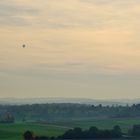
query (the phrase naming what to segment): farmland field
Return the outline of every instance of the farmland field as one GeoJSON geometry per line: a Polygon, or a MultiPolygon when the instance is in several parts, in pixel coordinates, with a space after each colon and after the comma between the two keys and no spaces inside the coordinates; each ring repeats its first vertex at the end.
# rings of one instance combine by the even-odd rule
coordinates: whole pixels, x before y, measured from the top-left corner
{"type": "Polygon", "coordinates": [[[115,125],[119,125],[121,128],[123,132],[127,132],[129,128],[130,128],[135,124],[140,124],[140,119],[109,119],[99,120],[95,119],[93,120],[76,120],[66,121],[51,123],[41,124],[43,123],[24,123],[6,124],[0,124],[0,140],[10,140],[23,139],[22,137],[23,133],[27,130],[33,131],[35,135],[38,135],[43,136],[41,135],[48,136],[57,136],[62,134],[67,130],[71,128],[78,127],[80,127],[84,129],[88,129],[91,126],[96,126],[101,129],[110,129],[115,125]]]}
{"type": "Polygon", "coordinates": [[[60,127],[48,125],[43,125],[31,123],[16,123],[14,124],[0,124],[0,140],[14,140],[23,139],[22,134],[23,136],[23,133],[27,130],[33,131],[36,135],[42,135],[53,136],[57,136],[63,134],[67,129],[60,126],[60,127]]]}
{"type": "Polygon", "coordinates": [[[61,122],[56,122],[57,126],[58,125],[70,127],[80,127],[84,129],[87,129],[92,126],[95,126],[101,129],[111,129],[113,126],[118,125],[121,127],[122,131],[126,133],[128,130],[128,129],[132,128],[132,126],[136,124],[140,124],[140,118],[129,119],[123,118],[125,119],[96,119],[80,120],[67,121],[63,122],[65,121],[61,122]]]}

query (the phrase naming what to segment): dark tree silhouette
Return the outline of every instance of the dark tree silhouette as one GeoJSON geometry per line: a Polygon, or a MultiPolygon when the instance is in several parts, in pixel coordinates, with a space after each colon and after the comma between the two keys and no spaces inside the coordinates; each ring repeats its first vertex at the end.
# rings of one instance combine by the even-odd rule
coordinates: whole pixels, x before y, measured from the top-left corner
{"type": "Polygon", "coordinates": [[[85,131],[85,133],[84,137],[87,136],[85,137],[92,138],[97,138],[99,134],[99,131],[97,127],[89,127],[91,128],[87,131],[85,131]]]}
{"type": "Polygon", "coordinates": [[[65,132],[64,135],[60,136],[60,138],[67,139],[72,139],[76,138],[79,139],[83,137],[83,133],[81,128],[73,128],[75,129],[71,129],[65,132]]]}
{"type": "Polygon", "coordinates": [[[114,126],[112,131],[115,138],[121,138],[122,136],[122,134],[120,126],[116,125],[117,126],[114,126]]]}
{"type": "Polygon", "coordinates": [[[33,133],[30,131],[26,131],[23,136],[25,140],[33,140],[33,133]]]}
{"type": "Polygon", "coordinates": [[[140,136],[140,125],[134,125],[132,129],[132,136],[140,136]]]}
{"type": "Polygon", "coordinates": [[[119,126],[113,126],[115,127],[111,130],[99,130],[98,128],[94,127],[92,127],[88,130],[81,131],[83,130],[80,128],[75,128],[67,131],[61,136],[58,138],[65,139],[107,139],[118,138],[122,138],[122,134],[121,130],[119,126]]]}

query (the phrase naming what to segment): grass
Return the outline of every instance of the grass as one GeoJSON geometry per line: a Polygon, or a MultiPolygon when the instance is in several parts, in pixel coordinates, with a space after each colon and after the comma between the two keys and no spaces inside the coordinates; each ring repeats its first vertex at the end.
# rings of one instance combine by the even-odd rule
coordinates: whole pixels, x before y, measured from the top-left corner
{"type": "Polygon", "coordinates": [[[57,136],[63,134],[67,129],[62,127],[58,127],[49,125],[48,127],[48,125],[44,125],[31,123],[17,123],[13,124],[0,124],[0,140],[19,140],[24,138],[22,136],[25,131],[29,130],[33,132],[34,132],[35,135],[40,135],[40,136],[44,135],[51,136],[57,136]]]}
{"type": "Polygon", "coordinates": [[[0,140],[23,140],[23,136],[22,138],[23,133],[27,130],[33,131],[35,135],[38,135],[43,136],[41,135],[48,136],[57,136],[62,134],[67,130],[71,128],[78,127],[80,127],[84,129],[87,129],[92,126],[95,126],[101,129],[111,129],[114,125],[118,125],[122,128],[123,132],[127,132],[129,128],[130,128],[135,124],[140,124],[140,119],[105,119],[101,120],[97,119],[90,119],[86,120],[78,120],[66,121],[51,123],[44,124],[28,123],[24,123],[6,124],[0,124],[0,140]]]}
{"type": "Polygon", "coordinates": [[[138,119],[128,119],[124,118],[126,119],[97,119],[81,120],[66,121],[64,122],[65,121],[61,122],[57,122],[54,124],[58,125],[70,127],[80,127],[84,129],[87,129],[92,126],[95,126],[101,129],[111,129],[114,127],[112,126],[119,125],[124,133],[126,133],[131,127],[132,129],[132,126],[136,124],[140,124],[140,119],[136,118],[138,119]]]}

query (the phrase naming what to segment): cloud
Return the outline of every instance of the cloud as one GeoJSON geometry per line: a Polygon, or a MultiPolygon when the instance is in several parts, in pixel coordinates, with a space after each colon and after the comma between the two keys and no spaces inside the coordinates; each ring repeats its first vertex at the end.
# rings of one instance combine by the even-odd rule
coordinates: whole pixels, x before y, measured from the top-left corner
{"type": "Polygon", "coordinates": [[[23,0],[10,0],[12,1],[7,0],[3,2],[0,2],[0,13],[1,19],[0,23],[3,25],[8,25],[8,24],[12,26],[14,25],[19,26],[27,25],[27,23],[29,27],[41,28],[58,29],[65,29],[69,28],[73,29],[82,28],[88,29],[101,30],[105,28],[116,28],[121,30],[130,28],[134,23],[137,24],[139,15],[138,16],[139,8],[138,3],[140,3],[140,1],[136,0],[135,1],[129,0],[122,0],[124,1],[119,0],[115,1],[109,0],[70,0],[72,1],[64,0],[60,0],[59,2],[56,0],[47,0],[49,1],[41,0],[35,0],[37,1],[29,0],[31,1],[23,0]]]}
{"type": "Polygon", "coordinates": [[[139,10],[136,11],[135,9],[139,9],[139,6],[137,6],[137,3],[140,3],[139,1],[134,1],[130,0],[126,1],[126,0],[122,1],[120,0],[116,1],[108,0],[70,0],[72,1],[64,0],[60,0],[59,2],[55,0],[50,0],[46,2],[42,1],[44,5],[44,7],[42,4],[42,8],[40,8],[42,14],[41,15],[36,23],[42,27],[44,28],[63,29],[71,28],[73,29],[82,28],[88,29],[101,30],[105,28],[114,28],[122,30],[122,28],[124,29],[128,29],[135,23],[140,20],[136,19],[138,17],[137,12],[138,14],[139,10]]]}
{"type": "MultiPolygon", "coordinates": [[[[1,57],[4,58],[1,63],[5,64],[8,68],[13,65],[22,66],[24,67],[40,63],[48,63],[56,65],[56,70],[61,64],[65,64],[65,68],[69,70],[69,65],[75,65],[75,62],[91,65],[89,68],[85,66],[85,69],[93,71],[98,71],[102,69],[109,72],[132,71],[139,71],[138,61],[139,63],[139,49],[138,47],[140,43],[139,34],[139,18],[137,18],[140,12],[138,3],[140,1],[128,1],[96,0],[60,0],[47,0],[49,1],[41,0],[31,1],[25,0],[12,0],[12,2],[8,0],[0,2],[0,23],[1,25],[0,30],[2,34],[0,35],[1,41],[1,57]],[[27,52],[16,48],[20,44],[25,43],[30,46],[27,52]],[[16,29],[20,26],[25,26],[25,28],[16,29]],[[10,29],[5,27],[6,24],[10,29]]],[[[78,65],[82,69],[83,67],[83,65],[78,65]]]]}
{"type": "Polygon", "coordinates": [[[140,74],[140,67],[139,63],[140,59],[140,17],[140,0],[0,0],[0,75],[1,79],[0,84],[1,93],[5,96],[36,96],[75,96],[99,98],[107,97],[111,98],[132,95],[128,97],[138,96],[140,79],[138,78],[140,74]],[[27,44],[26,50],[21,47],[23,43],[27,44]]]}
{"type": "Polygon", "coordinates": [[[13,1],[7,1],[3,2],[0,2],[0,25],[3,26],[22,26],[27,25],[29,24],[28,19],[31,18],[32,18],[38,15],[39,13],[39,11],[38,10],[33,8],[29,6],[22,6],[17,3],[16,3],[13,1]]]}

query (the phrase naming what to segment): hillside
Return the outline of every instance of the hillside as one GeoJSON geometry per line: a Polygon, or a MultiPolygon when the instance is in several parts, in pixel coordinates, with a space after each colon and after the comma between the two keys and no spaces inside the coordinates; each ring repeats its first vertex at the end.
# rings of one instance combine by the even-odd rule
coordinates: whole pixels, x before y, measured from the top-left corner
{"type": "Polygon", "coordinates": [[[140,104],[129,106],[102,106],[101,104],[97,105],[82,104],[62,103],[53,103],[51,104],[42,104],[22,105],[0,105],[0,114],[1,118],[4,114],[8,113],[14,116],[15,120],[22,121],[20,120],[28,121],[32,120],[33,121],[53,121],[60,120],[85,119],[93,119],[99,118],[97,119],[110,118],[139,118],[140,116],[140,104]]]}

